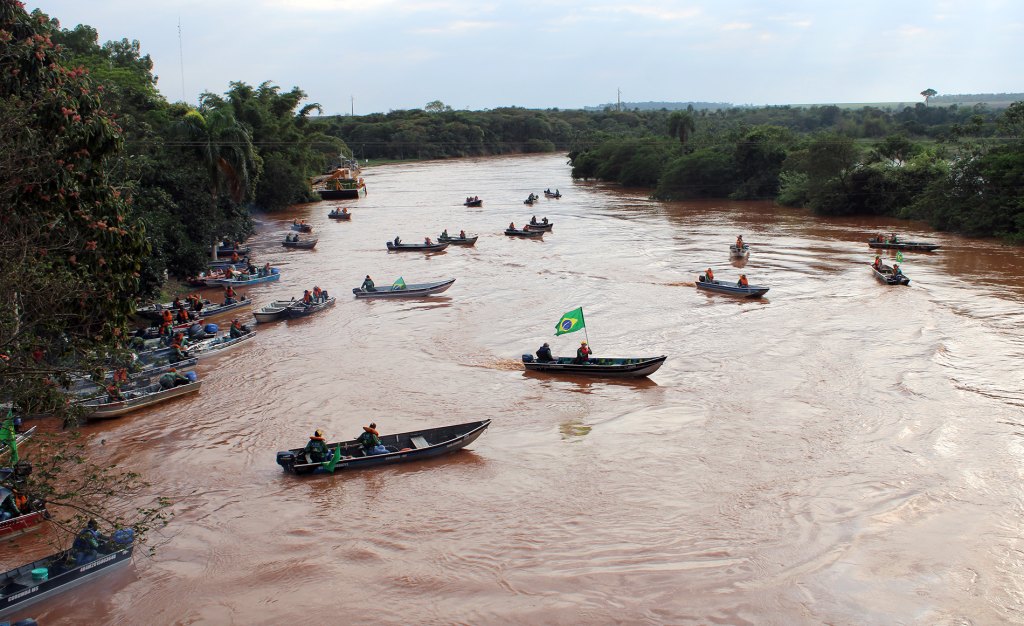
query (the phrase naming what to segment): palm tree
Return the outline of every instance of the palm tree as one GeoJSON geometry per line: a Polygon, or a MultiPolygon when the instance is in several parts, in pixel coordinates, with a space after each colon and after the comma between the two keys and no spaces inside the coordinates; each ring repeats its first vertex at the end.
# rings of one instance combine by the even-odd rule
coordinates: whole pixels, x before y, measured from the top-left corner
{"type": "Polygon", "coordinates": [[[189,111],[178,123],[178,130],[196,150],[209,173],[212,196],[225,190],[235,202],[241,202],[250,196],[258,175],[260,159],[252,142],[251,133],[238,122],[228,107],[218,107],[207,110],[205,114],[197,110],[189,111]]]}
{"type": "Polygon", "coordinates": [[[695,121],[691,110],[686,111],[675,111],[669,117],[669,134],[672,138],[677,136],[684,147],[689,137],[695,130],[695,121]]]}

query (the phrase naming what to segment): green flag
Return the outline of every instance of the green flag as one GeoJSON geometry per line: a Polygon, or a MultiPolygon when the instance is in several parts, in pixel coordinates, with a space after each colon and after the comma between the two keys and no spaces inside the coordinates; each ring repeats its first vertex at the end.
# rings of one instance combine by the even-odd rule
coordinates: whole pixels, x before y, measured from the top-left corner
{"type": "Polygon", "coordinates": [[[897,253],[896,258],[897,262],[901,263],[905,260],[902,254],[902,251],[897,251],[897,253]]]}
{"type": "Polygon", "coordinates": [[[11,410],[9,409],[7,418],[0,427],[0,443],[6,443],[10,450],[11,454],[11,462],[12,466],[19,461],[17,446],[17,433],[16,433],[11,410]]]}
{"type": "Polygon", "coordinates": [[[406,284],[403,277],[400,277],[393,283],[392,288],[394,290],[400,290],[406,288],[406,284]]]}
{"type": "Polygon", "coordinates": [[[322,467],[324,467],[328,472],[333,473],[334,470],[341,457],[341,445],[335,447],[333,455],[331,460],[322,463],[322,467]]]}
{"type": "Polygon", "coordinates": [[[560,320],[556,325],[556,336],[573,332],[583,329],[585,325],[582,308],[580,307],[564,314],[560,320]]]}

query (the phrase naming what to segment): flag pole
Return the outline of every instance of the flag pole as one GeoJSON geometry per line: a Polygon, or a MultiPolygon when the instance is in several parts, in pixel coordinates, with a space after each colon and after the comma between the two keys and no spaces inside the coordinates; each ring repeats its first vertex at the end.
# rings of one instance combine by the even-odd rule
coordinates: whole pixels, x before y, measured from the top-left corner
{"type": "Polygon", "coordinates": [[[588,346],[590,346],[589,336],[587,330],[585,322],[585,319],[583,315],[583,311],[582,307],[580,307],[581,317],[581,321],[583,325],[588,346]]]}

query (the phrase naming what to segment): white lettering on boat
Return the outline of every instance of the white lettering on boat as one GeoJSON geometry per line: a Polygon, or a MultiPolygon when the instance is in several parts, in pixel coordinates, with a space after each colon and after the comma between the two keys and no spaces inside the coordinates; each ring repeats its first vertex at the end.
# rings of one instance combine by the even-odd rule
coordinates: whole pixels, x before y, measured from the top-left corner
{"type": "Polygon", "coordinates": [[[83,566],[79,570],[80,572],[84,572],[99,566],[114,559],[117,556],[116,553],[104,557],[83,566]]]}
{"type": "Polygon", "coordinates": [[[21,598],[35,593],[39,590],[38,585],[29,589],[16,594],[12,595],[8,597],[8,602],[10,602],[21,598]]]}

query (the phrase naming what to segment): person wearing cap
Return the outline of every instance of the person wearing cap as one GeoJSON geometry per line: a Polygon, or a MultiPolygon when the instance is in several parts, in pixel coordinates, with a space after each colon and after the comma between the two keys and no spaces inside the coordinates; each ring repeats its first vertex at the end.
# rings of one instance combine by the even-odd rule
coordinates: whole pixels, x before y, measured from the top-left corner
{"type": "Polygon", "coordinates": [[[315,463],[325,461],[330,454],[326,441],[321,430],[318,428],[310,438],[304,449],[308,462],[315,463]]]}
{"type": "Polygon", "coordinates": [[[588,342],[584,340],[581,344],[577,351],[577,356],[575,360],[576,364],[584,364],[588,363],[592,352],[588,345],[588,342]]]}
{"type": "Polygon", "coordinates": [[[551,362],[555,360],[552,354],[549,344],[546,342],[537,350],[536,355],[539,362],[551,362]]]}
{"type": "Polygon", "coordinates": [[[893,266],[893,275],[894,277],[898,277],[903,275],[902,271],[899,266],[899,265],[894,263],[893,266]]]}
{"type": "Polygon", "coordinates": [[[369,275],[366,276],[361,286],[362,290],[370,292],[375,291],[375,287],[374,283],[369,275]]]}
{"type": "Polygon", "coordinates": [[[95,560],[99,555],[98,551],[102,542],[106,541],[106,537],[98,531],[98,525],[95,519],[90,519],[85,527],[78,534],[72,546],[74,553],[76,565],[81,565],[95,560]]]}
{"type": "Polygon", "coordinates": [[[372,423],[368,426],[363,426],[363,432],[356,441],[362,446],[365,456],[384,454],[389,451],[383,446],[379,437],[379,432],[376,427],[376,423],[372,423]]]}

